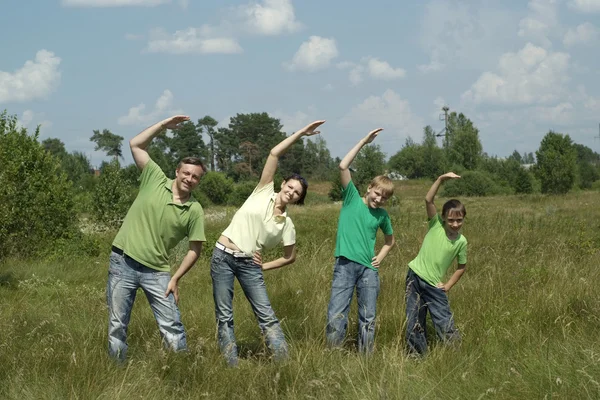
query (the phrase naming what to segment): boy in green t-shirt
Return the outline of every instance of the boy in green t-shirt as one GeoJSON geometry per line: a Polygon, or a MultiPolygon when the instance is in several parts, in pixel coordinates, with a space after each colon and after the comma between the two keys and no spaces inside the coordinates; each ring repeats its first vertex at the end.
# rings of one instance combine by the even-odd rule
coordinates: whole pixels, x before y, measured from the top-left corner
{"type": "Polygon", "coordinates": [[[355,146],[344,158],[340,164],[343,203],[339,218],[335,254],[336,259],[328,312],[326,335],[327,342],[330,347],[340,346],[345,338],[348,321],[348,314],[355,287],[357,292],[359,322],[358,345],[359,352],[369,353],[373,351],[375,326],[376,303],[380,287],[378,271],[381,262],[386,256],[394,243],[393,232],[389,215],[382,207],[393,193],[393,183],[387,176],[377,176],[371,182],[363,198],[352,182],[349,166],[363,146],[372,142],[382,129],[377,129],[372,131],[355,146]],[[380,227],[385,236],[385,244],[375,256],[376,233],[380,227]]]}
{"type": "Polygon", "coordinates": [[[428,310],[438,336],[443,342],[450,343],[460,341],[460,335],[454,324],[453,316],[449,306],[447,293],[461,277],[465,271],[467,259],[467,240],[459,231],[462,226],[466,212],[464,205],[459,201],[454,199],[448,201],[443,205],[442,214],[438,215],[433,201],[440,185],[444,180],[461,178],[451,171],[439,177],[432,185],[425,198],[428,221],[428,230],[420,250],[416,258],[410,262],[406,282],[406,308],[407,324],[406,337],[409,353],[424,355],[427,351],[426,328],[426,316],[428,310]],[[446,283],[441,282],[455,258],[458,262],[458,268],[446,283]]]}

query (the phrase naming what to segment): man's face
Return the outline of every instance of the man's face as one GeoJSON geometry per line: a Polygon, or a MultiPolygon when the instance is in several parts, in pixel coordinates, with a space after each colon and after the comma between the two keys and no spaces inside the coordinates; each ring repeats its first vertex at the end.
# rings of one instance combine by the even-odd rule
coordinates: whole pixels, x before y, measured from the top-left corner
{"type": "Polygon", "coordinates": [[[203,168],[199,165],[188,164],[184,164],[176,170],[176,182],[178,189],[180,192],[189,194],[197,187],[201,178],[204,173],[203,168]]]}

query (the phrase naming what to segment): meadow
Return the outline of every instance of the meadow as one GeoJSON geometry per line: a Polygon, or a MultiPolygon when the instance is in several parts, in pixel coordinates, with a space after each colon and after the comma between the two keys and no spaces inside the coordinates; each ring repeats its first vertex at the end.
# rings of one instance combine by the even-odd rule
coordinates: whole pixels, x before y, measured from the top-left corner
{"type": "MultiPolygon", "coordinates": [[[[189,353],[175,354],[162,350],[158,330],[143,292],[138,293],[129,330],[129,358],[125,365],[116,365],[106,355],[107,317],[105,295],[109,251],[114,232],[96,233],[103,250],[96,259],[75,254],[43,259],[5,259],[0,261],[0,399],[503,399],[600,399],[600,298],[598,294],[600,234],[600,192],[575,192],[561,197],[537,195],[464,198],[468,213],[463,231],[469,242],[467,273],[448,295],[463,339],[460,348],[447,348],[437,341],[429,325],[430,353],[424,360],[409,359],[404,350],[404,291],[407,263],[416,255],[427,227],[423,200],[429,182],[407,181],[397,183],[397,202],[387,208],[392,218],[397,244],[382,265],[375,354],[367,358],[356,353],[356,299],[352,308],[347,342],[343,349],[330,350],[325,346],[324,331],[332,274],[338,206],[324,201],[327,185],[316,185],[306,207],[293,207],[290,212],[297,229],[299,256],[294,265],[265,273],[270,298],[290,345],[290,360],[279,365],[270,360],[248,302],[236,282],[234,308],[236,334],[242,357],[238,369],[227,368],[217,349],[209,261],[215,241],[235,211],[229,207],[206,209],[207,244],[198,263],[180,282],[180,306],[188,337],[189,353]]],[[[186,247],[180,244],[173,257],[174,266],[180,260],[186,247]]]]}

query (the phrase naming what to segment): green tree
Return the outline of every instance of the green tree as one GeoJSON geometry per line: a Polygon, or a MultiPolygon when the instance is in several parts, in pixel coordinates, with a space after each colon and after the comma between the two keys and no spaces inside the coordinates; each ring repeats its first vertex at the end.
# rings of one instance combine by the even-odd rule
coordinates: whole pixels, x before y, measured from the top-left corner
{"type": "Polygon", "coordinates": [[[462,113],[458,114],[453,112],[449,115],[448,122],[448,129],[446,133],[444,144],[448,161],[450,165],[459,165],[468,170],[476,170],[482,157],[482,146],[479,138],[479,134],[478,130],[470,120],[462,113]]]}
{"type": "Polygon", "coordinates": [[[215,155],[216,157],[215,148],[215,135],[217,132],[215,128],[219,123],[213,118],[209,116],[206,116],[201,119],[199,119],[196,125],[200,132],[207,134],[209,137],[209,152],[208,150],[210,170],[215,172],[215,155]]]}
{"type": "Polygon", "coordinates": [[[182,159],[186,157],[197,157],[203,159],[207,157],[207,148],[201,136],[201,131],[193,123],[188,121],[179,125],[178,129],[172,131],[174,135],[167,142],[169,146],[172,160],[177,163],[182,159]]]}
{"type": "Polygon", "coordinates": [[[424,129],[422,147],[422,157],[423,161],[422,172],[423,177],[427,177],[431,179],[435,179],[444,173],[446,168],[446,163],[444,151],[437,145],[437,139],[435,135],[435,132],[431,126],[426,126],[424,129]]]}
{"type": "Polygon", "coordinates": [[[266,113],[252,113],[250,114],[238,114],[230,119],[229,128],[220,128],[215,135],[217,164],[220,169],[231,175],[234,175],[234,165],[237,163],[244,163],[252,169],[252,176],[259,176],[271,148],[283,140],[287,136],[281,131],[282,126],[279,120],[271,117],[266,113]],[[257,147],[257,153],[253,154],[251,164],[248,155],[243,153],[247,146],[241,147],[241,143],[251,143],[257,147]]]}
{"type": "Polygon", "coordinates": [[[537,163],[535,169],[535,173],[541,183],[541,193],[562,194],[567,193],[572,187],[575,181],[577,164],[577,152],[569,135],[564,135],[551,131],[545,135],[541,142],[540,147],[536,152],[537,163]]]}
{"type": "Polygon", "coordinates": [[[414,142],[409,136],[404,145],[400,151],[391,157],[388,163],[389,169],[392,171],[397,172],[411,179],[419,178],[425,176],[424,165],[424,147],[414,142]]]}
{"type": "Polygon", "coordinates": [[[381,150],[379,145],[375,144],[370,144],[363,147],[354,160],[353,165],[356,170],[352,175],[352,179],[359,191],[364,191],[370,182],[374,177],[385,173],[386,165],[385,155],[381,150]]]}
{"type": "Polygon", "coordinates": [[[56,138],[48,138],[42,141],[43,148],[47,151],[60,159],[67,154],[65,147],[65,145],[60,139],[56,138]]]}
{"type": "Polygon", "coordinates": [[[511,159],[519,163],[520,164],[524,163],[523,158],[520,153],[516,150],[512,151],[514,152],[506,159],[511,159]]]}
{"type": "Polygon", "coordinates": [[[107,156],[112,156],[116,160],[123,157],[122,152],[122,142],[124,138],[121,136],[114,134],[107,129],[103,129],[102,133],[98,130],[93,130],[93,134],[90,140],[96,144],[94,151],[100,150],[106,152],[107,156]]]}
{"type": "Polygon", "coordinates": [[[38,142],[39,129],[30,136],[25,128],[18,128],[16,116],[10,116],[4,111],[0,115],[0,255],[17,254],[24,256],[52,247],[58,240],[75,237],[78,233],[77,224],[77,216],[74,210],[74,194],[71,183],[62,169],[58,158],[52,155],[38,142]]]}
{"type": "Polygon", "coordinates": [[[133,196],[134,192],[125,178],[117,160],[110,161],[102,164],[100,177],[93,193],[93,202],[92,207],[93,217],[98,221],[112,228],[118,228],[125,216],[133,200],[133,196]]]}

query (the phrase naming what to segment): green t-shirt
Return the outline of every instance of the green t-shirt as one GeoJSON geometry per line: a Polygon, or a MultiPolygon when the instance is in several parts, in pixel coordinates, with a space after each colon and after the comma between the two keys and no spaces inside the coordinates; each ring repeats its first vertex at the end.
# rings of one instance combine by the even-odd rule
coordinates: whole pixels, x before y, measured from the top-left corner
{"type": "Polygon", "coordinates": [[[352,181],[350,181],[346,188],[342,191],[343,204],[340,213],[337,232],[336,242],[335,257],[344,257],[374,270],[377,270],[371,265],[372,259],[375,255],[375,246],[377,229],[381,229],[385,235],[392,235],[393,231],[390,218],[386,210],[379,208],[370,208],[364,203],[362,198],[352,181]]]}
{"type": "Polygon", "coordinates": [[[169,251],[187,236],[190,241],[205,241],[203,208],[192,196],[185,204],[173,203],[172,180],[167,178],[161,169],[154,161],[150,160],[144,168],[140,176],[140,186],[138,195],[129,210],[117,235],[114,240],[113,245],[135,260],[148,267],[161,271],[170,271],[168,260],[169,251]]]}
{"type": "Polygon", "coordinates": [[[441,282],[453,260],[458,258],[458,264],[467,264],[467,240],[461,233],[454,241],[447,238],[442,219],[438,214],[429,220],[428,225],[428,231],[424,239],[420,250],[416,258],[409,263],[409,267],[421,278],[433,286],[441,282]]]}

